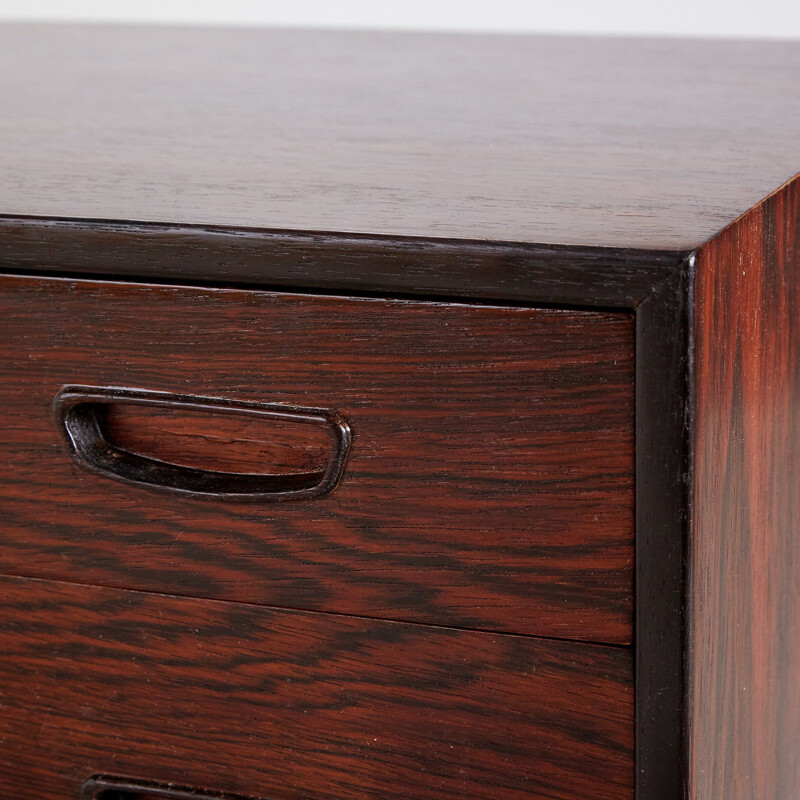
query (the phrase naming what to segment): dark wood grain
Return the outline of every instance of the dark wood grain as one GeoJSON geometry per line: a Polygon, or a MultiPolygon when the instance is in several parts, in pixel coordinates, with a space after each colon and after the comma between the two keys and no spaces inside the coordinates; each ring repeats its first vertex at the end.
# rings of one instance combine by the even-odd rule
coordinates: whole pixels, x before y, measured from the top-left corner
{"type": "MultiPolygon", "coordinates": [[[[800,161],[800,44],[85,27],[6,26],[0,29],[0,270],[46,277],[0,280],[0,571],[84,582],[429,623],[420,626],[22,581],[3,580],[0,622],[12,659],[0,662],[1,719],[0,794],[74,797],[89,773],[103,771],[269,798],[409,795],[413,797],[630,797],[654,800],[795,800],[800,782],[800,560],[797,546],[800,488],[800,226],[796,183],[776,194],[708,244],[702,245],[797,172],[800,161]],[[54,392],[75,381],[336,408],[353,417],[356,449],[344,482],[330,497],[277,510],[180,500],[86,475],[67,463],[49,415],[54,392]],[[278,725],[297,678],[263,692],[262,657],[275,642],[283,670],[291,650],[313,674],[302,689],[327,706],[310,710],[321,729],[296,714],[279,738],[278,725]],[[633,645],[625,651],[437,628],[443,624],[633,645]],[[541,684],[504,653],[511,646],[556,665],[541,684]],[[160,287],[126,287],[76,280],[88,276],[159,281],[160,287]],[[385,720],[392,737],[383,751],[361,739],[385,720]],[[230,287],[312,292],[307,298],[221,290],[230,287]],[[161,721],[173,709],[165,732],[143,728],[142,709],[161,721]],[[635,724],[630,715],[631,657],[635,663],[635,724]],[[689,580],[683,564],[690,511],[689,580]],[[563,309],[494,308],[503,302],[563,309]],[[355,298],[391,294],[398,302],[355,298]]],[[[192,418],[147,418],[122,410],[110,419],[115,437],[133,451],[236,470],[268,458],[288,471],[320,465],[315,443],[212,425],[198,438],[192,418]]]]}
{"type": "Polygon", "coordinates": [[[448,35],[127,27],[6,25],[0,31],[1,180],[0,211],[7,214],[209,224],[265,228],[685,250],[697,247],[795,174],[800,164],[800,104],[796,103],[800,44],[563,37],[448,35]]]}
{"type": "Polygon", "coordinates": [[[364,800],[401,795],[409,800],[452,800],[455,796],[483,800],[633,800],[633,710],[631,653],[625,649],[376,621],[3,577],[0,581],[0,740],[3,746],[0,795],[21,800],[78,797],[83,781],[97,772],[276,800],[364,800]]]}
{"type": "Polygon", "coordinates": [[[452,298],[629,309],[644,301],[680,264],[681,254],[668,251],[510,243],[326,233],[275,231],[196,226],[0,217],[0,271],[70,274],[75,277],[100,275],[115,280],[152,278],[164,282],[189,282],[215,285],[299,289],[321,292],[406,295],[434,299],[452,298]]]}
{"type": "Polygon", "coordinates": [[[694,440],[695,453],[692,519],[690,746],[691,800],[795,799],[800,787],[800,522],[800,183],[796,182],[763,203],[699,252],[696,278],[694,440]]]}
{"type": "Polygon", "coordinates": [[[123,403],[109,404],[105,420],[109,438],[119,447],[132,453],[191,468],[235,473],[298,472],[324,469],[330,456],[331,445],[330,438],[324,429],[318,426],[302,425],[287,421],[262,419],[239,415],[228,415],[189,411],[181,407],[159,408],[123,403]]]}
{"type": "Polygon", "coordinates": [[[627,314],[277,295],[268,293],[3,277],[0,283],[0,394],[7,433],[0,442],[0,499],[3,511],[0,570],[9,573],[295,607],[615,643],[631,641],[633,578],[633,317],[627,314]],[[327,497],[268,506],[187,499],[123,485],[76,469],[67,456],[50,405],[63,384],[130,387],[228,399],[326,408],[339,413],[351,424],[353,443],[339,487],[327,497]]]}
{"type": "Polygon", "coordinates": [[[636,800],[678,800],[685,797],[685,686],[684,675],[685,573],[684,568],[687,526],[688,482],[690,453],[688,436],[690,345],[689,318],[691,311],[689,261],[685,262],[636,309],[636,521],[635,626],[636,700],[636,800]]]}
{"type": "MultiPolygon", "coordinates": [[[[67,451],[79,467],[104,479],[115,479],[131,487],[178,493],[182,496],[220,501],[248,501],[261,504],[325,496],[335,489],[341,478],[352,440],[349,424],[337,413],[330,410],[279,404],[250,403],[226,399],[211,399],[166,392],[115,387],[73,386],[64,386],[57,394],[53,403],[55,421],[67,451]],[[143,409],[191,410],[209,416],[208,431],[217,433],[216,418],[220,416],[244,417],[316,427],[329,440],[324,466],[318,469],[278,471],[268,466],[249,472],[221,470],[212,456],[211,463],[189,466],[185,462],[195,455],[181,450],[177,458],[172,458],[174,439],[161,440],[156,448],[159,452],[135,452],[147,445],[148,436],[131,439],[117,417],[119,409],[131,405],[143,409]],[[121,431],[122,441],[115,438],[121,431]]],[[[284,444],[292,446],[295,438],[291,434],[284,444]]],[[[223,449],[224,443],[217,439],[216,448],[223,449]]]]}
{"type": "Polygon", "coordinates": [[[207,792],[187,787],[176,786],[175,784],[161,784],[102,775],[91,777],[83,786],[81,793],[81,800],[248,800],[241,796],[215,792],[207,792]]]}

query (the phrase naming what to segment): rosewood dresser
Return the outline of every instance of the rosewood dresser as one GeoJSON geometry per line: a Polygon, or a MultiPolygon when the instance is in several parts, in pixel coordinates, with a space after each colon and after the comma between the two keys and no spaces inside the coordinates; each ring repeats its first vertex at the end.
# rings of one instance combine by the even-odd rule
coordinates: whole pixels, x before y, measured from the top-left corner
{"type": "Polygon", "coordinates": [[[9,25],[0,29],[0,793],[3,800],[188,800],[227,797],[273,800],[796,800],[800,795],[800,181],[800,44],[78,26],[9,25]]]}

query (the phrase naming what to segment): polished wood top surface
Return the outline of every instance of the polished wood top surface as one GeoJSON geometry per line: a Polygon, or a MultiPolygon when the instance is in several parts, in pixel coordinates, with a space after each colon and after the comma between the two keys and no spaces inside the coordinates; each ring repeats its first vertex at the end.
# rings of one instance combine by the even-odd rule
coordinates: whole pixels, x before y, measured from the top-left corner
{"type": "Polygon", "coordinates": [[[383,235],[681,250],[700,245],[800,170],[800,43],[427,34],[10,24],[0,27],[0,214],[208,225],[279,230],[334,231],[383,235]]]}

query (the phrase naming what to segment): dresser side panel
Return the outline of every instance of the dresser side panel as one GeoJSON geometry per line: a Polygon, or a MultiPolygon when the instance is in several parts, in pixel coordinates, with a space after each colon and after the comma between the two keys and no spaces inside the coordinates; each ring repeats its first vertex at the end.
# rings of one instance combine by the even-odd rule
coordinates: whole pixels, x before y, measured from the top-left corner
{"type": "Polygon", "coordinates": [[[702,249],[696,263],[694,480],[692,504],[689,725],[690,796],[695,800],[794,799],[800,787],[800,487],[800,181],[774,195],[702,249]]]}

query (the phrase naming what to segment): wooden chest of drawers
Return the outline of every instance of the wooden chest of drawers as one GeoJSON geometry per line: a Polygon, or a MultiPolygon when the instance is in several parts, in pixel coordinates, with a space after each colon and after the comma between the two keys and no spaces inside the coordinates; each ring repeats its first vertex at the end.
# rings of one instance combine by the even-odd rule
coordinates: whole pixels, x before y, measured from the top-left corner
{"type": "Polygon", "coordinates": [[[793,800],[800,789],[800,538],[800,183],[790,181],[800,162],[800,104],[794,94],[800,46],[454,36],[9,26],[0,30],[4,112],[0,220],[0,796],[22,800],[192,800],[199,798],[477,800],[745,800],[793,800]]]}

